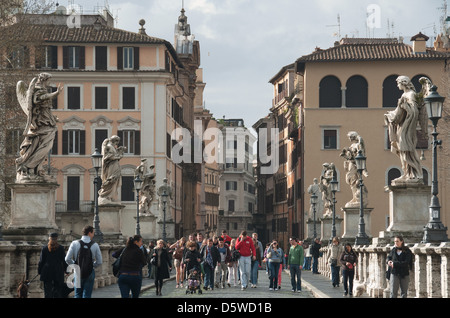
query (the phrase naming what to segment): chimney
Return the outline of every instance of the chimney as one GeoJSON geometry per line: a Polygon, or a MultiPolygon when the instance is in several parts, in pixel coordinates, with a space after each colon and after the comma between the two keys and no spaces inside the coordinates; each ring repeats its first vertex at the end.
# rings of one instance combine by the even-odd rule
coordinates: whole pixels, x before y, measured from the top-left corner
{"type": "Polygon", "coordinates": [[[411,38],[413,50],[413,53],[426,53],[426,42],[428,41],[429,37],[420,32],[411,38]]]}

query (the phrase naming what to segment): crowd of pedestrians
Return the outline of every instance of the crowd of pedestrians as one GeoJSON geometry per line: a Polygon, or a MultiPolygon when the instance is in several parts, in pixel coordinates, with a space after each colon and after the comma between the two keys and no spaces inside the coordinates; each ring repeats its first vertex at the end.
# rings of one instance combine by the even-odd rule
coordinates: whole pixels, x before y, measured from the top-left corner
{"type": "MultiPolygon", "coordinates": [[[[216,288],[239,287],[244,290],[249,287],[256,288],[264,281],[259,277],[260,271],[265,265],[267,277],[267,289],[274,291],[281,289],[281,274],[283,270],[289,270],[292,292],[302,292],[301,271],[309,270],[314,274],[319,274],[318,267],[319,258],[323,256],[320,239],[316,238],[310,245],[291,237],[285,254],[277,239],[272,240],[264,249],[255,232],[250,237],[245,230],[236,238],[231,238],[224,230],[221,236],[204,237],[202,233],[190,234],[187,239],[183,237],[172,244],[159,240],[155,244],[152,240],[146,247],[140,234],[128,238],[125,247],[113,252],[112,257],[121,259],[118,277],[118,287],[123,298],[138,298],[141,290],[144,268],[148,268],[146,278],[155,279],[156,295],[162,295],[163,281],[169,277],[173,267],[176,271],[176,288],[184,288],[184,284],[191,272],[200,273],[204,290],[212,290],[216,288]]],[[[42,249],[38,266],[38,274],[44,286],[44,294],[46,298],[56,298],[67,297],[74,290],[74,298],[91,298],[95,276],[95,268],[102,264],[102,256],[99,245],[94,241],[94,227],[87,226],[82,229],[82,239],[72,241],[66,254],[63,246],[58,243],[58,233],[50,234],[48,242],[42,249]],[[70,266],[76,266],[72,290],[64,280],[70,266]]],[[[330,267],[332,287],[339,287],[342,278],[345,296],[352,296],[355,268],[358,262],[357,255],[349,243],[342,245],[338,237],[334,237],[329,247],[326,260],[330,267]]],[[[396,298],[400,288],[401,297],[406,297],[409,281],[409,272],[412,267],[412,253],[400,235],[394,238],[394,246],[387,258],[387,278],[390,282],[390,298],[396,298]]]]}

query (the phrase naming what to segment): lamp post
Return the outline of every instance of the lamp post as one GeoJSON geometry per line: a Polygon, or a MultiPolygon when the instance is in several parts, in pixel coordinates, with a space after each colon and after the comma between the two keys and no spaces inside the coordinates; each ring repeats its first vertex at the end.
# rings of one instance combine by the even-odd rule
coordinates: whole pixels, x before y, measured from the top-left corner
{"type": "Polygon", "coordinates": [[[163,235],[163,240],[166,241],[166,210],[168,195],[166,189],[163,189],[162,193],[161,194],[163,205],[163,230],[162,237],[163,235]]]}
{"type": "Polygon", "coordinates": [[[102,165],[102,155],[98,150],[96,147],[94,152],[91,156],[93,167],[95,168],[96,174],[94,181],[94,187],[95,191],[94,196],[94,203],[95,207],[94,216],[94,235],[98,243],[102,243],[103,241],[103,234],[100,229],[99,223],[100,223],[99,217],[98,194],[99,189],[98,184],[98,177],[99,179],[98,172],[102,165]]]}
{"type": "Polygon", "coordinates": [[[336,237],[336,227],[335,223],[336,215],[336,202],[337,204],[336,197],[336,191],[337,193],[339,183],[336,178],[336,172],[333,173],[333,178],[330,183],[331,187],[332,196],[333,204],[332,226],[332,234],[329,242],[331,245],[333,237],[336,237]]]}
{"type": "Polygon", "coordinates": [[[432,183],[431,192],[432,196],[429,208],[429,220],[424,229],[423,243],[433,243],[446,242],[448,239],[446,232],[447,228],[442,224],[440,217],[440,204],[437,196],[438,192],[437,159],[437,146],[441,145],[442,141],[437,139],[438,134],[436,129],[439,120],[442,116],[443,103],[446,98],[441,96],[437,93],[437,87],[433,85],[431,89],[431,93],[424,98],[425,105],[429,119],[432,121],[433,127],[432,137],[433,136],[432,146],[433,144],[432,155],[433,159],[432,166],[432,183]]]}
{"type": "Polygon", "coordinates": [[[311,195],[310,202],[313,207],[313,236],[314,240],[317,236],[316,227],[316,205],[318,201],[318,196],[314,193],[311,195]]]}
{"type": "Polygon", "coordinates": [[[137,206],[136,217],[136,228],[135,233],[136,235],[140,235],[140,231],[139,214],[139,193],[142,187],[142,185],[143,181],[138,177],[138,174],[134,180],[134,186],[136,193],[136,202],[137,206]]]}
{"type": "Polygon", "coordinates": [[[366,158],[363,154],[359,149],[358,154],[355,158],[356,167],[359,174],[360,198],[360,215],[358,229],[358,233],[355,240],[355,245],[369,245],[370,243],[369,238],[365,232],[364,210],[363,195],[364,187],[362,175],[364,170],[366,169],[366,158]]]}

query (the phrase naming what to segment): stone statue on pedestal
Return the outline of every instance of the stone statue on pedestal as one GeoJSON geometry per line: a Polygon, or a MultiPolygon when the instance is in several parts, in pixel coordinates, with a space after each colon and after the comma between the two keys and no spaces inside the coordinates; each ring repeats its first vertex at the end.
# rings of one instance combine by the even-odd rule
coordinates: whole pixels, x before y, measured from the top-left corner
{"type": "Polygon", "coordinates": [[[333,203],[332,201],[331,182],[336,174],[335,166],[334,163],[324,163],[323,166],[322,174],[320,178],[319,188],[322,194],[322,200],[324,207],[324,211],[323,216],[332,216],[332,209],[333,203]]]}
{"type": "Polygon", "coordinates": [[[52,93],[48,92],[49,87],[48,83],[52,75],[48,73],[40,73],[37,77],[33,78],[28,86],[22,81],[17,82],[16,93],[20,105],[27,117],[27,123],[23,133],[25,137],[20,147],[20,157],[16,159],[16,183],[39,182],[47,182],[51,180],[43,168],[43,163],[52,148],[57,129],[56,125],[57,117],[52,114],[52,100],[58,96],[63,86],[59,85],[56,91],[52,93]]]}
{"type": "MultiPolygon", "coordinates": [[[[323,216],[318,214],[319,210],[321,213],[323,210],[322,194],[321,192],[317,177],[313,179],[313,184],[309,185],[307,191],[310,195],[314,194],[317,196],[316,213],[316,218],[320,217],[323,216]]],[[[310,207],[309,216],[312,220],[313,218],[313,209],[312,205],[310,207]]]]}
{"type": "Polygon", "coordinates": [[[155,165],[151,165],[148,169],[147,164],[147,159],[143,158],[145,159],[141,159],[141,164],[136,168],[135,173],[135,178],[138,176],[143,181],[141,189],[139,193],[139,210],[140,214],[152,214],[150,210],[151,204],[155,198],[156,193],[155,188],[155,179],[156,173],[149,173],[147,169],[153,170],[155,165]]]}
{"type": "Polygon", "coordinates": [[[399,100],[395,110],[387,112],[384,116],[385,123],[388,127],[391,149],[391,151],[397,154],[400,158],[403,174],[398,178],[392,181],[393,186],[397,183],[416,183],[423,184],[423,174],[419,156],[416,151],[417,139],[417,125],[420,124],[422,135],[428,137],[428,121],[426,111],[423,100],[425,93],[429,88],[431,83],[429,79],[424,77],[419,80],[422,85],[422,92],[416,93],[414,86],[411,81],[407,76],[399,76],[397,79],[398,88],[404,92],[399,100]]]}
{"type": "Polygon", "coordinates": [[[119,160],[121,159],[126,148],[122,146],[118,146],[120,142],[120,138],[115,135],[104,140],[102,144],[102,169],[101,173],[102,185],[98,193],[99,195],[99,205],[111,204],[117,201],[117,195],[118,189],[121,183],[121,170],[119,160]]]}
{"type": "MultiPolygon", "coordinates": [[[[360,149],[365,157],[365,147],[363,139],[356,131],[352,131],[347,134],[349,140],[353,143],[348,147],[343,149],[340,155],[342,157],[345,159],[344,164],[344,168],[346,172],[346,176],[345,178],[346,182],[350,187],[352,191],[352,199],[344,205],[347,207],[360,207],[360,191],[359,172],[358,174],[355,158],[358,154],[360,149]]],[[[366,186],[364,186],[363,195],[363,202],[364,206],[367,206],[367,195],[368,191],[366,186]]],[[[367,168],[362,172],[365,177],[369,177],[368,176],[367,168]]]]}

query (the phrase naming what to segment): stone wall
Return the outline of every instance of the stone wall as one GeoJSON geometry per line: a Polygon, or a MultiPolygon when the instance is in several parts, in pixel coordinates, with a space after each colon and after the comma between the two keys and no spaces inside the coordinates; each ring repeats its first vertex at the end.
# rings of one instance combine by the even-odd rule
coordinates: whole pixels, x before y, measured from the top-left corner
{"type": "MultiPolygon", "coordinates": [[[[410,281],[408,293],[408,297],[413,298],[450,298],[450,242],[444,242],[439,245],[433,244],[407,244],[414,255],[414,261],[413,268],[410,272],[410,281]]],[[[393,245],[378,244],[368,246],[354,246],[353,248],[358,256],[358,263],[356,269],[354,283],[354,294],[356,294],[356,288],[363,289],[365,294],[375,298],[389,298],[389,282],[385,277],[385,273],[387,268],[386,259],[393,245]]],[[[319,258],[319,273],[330,278],[330,289],[331,287],[331,272],[330,267],[327,263],[329,247],[322,247],[323,257],[319,258]]]]}
{"type": "MultiPolygon", "coordinates": [[[[3,241],[0,241],[0,298],[13,298],[17,297],[17,289],[20,282],[24,279],[30,280],[34,279],[29,286],[28,298],[44,298],[43,287],[37,275],[38,271],[38,266],[41,250],[43,245],[35,243],[3,241]]],[[[120,249],[123,245],[107,244],[100,244],[103,260],[103,264],[95,269],[95,277],[94,289],[103,287],[117,282],[117,278],[112,275],[112,264],[115,259],[111,256],[113,252],[120,249]]],[[[66,243],[60,243],[68,249],[70,242],[66,243]]]]}

